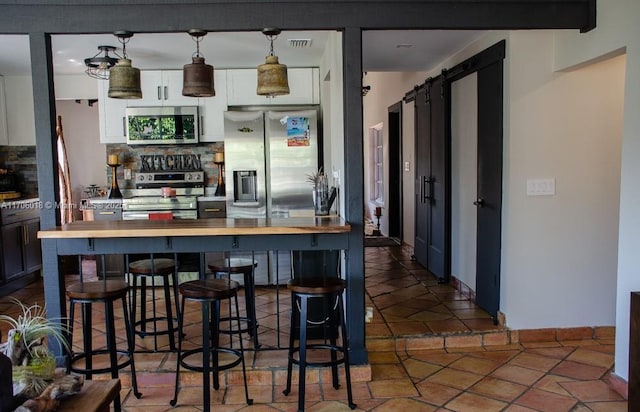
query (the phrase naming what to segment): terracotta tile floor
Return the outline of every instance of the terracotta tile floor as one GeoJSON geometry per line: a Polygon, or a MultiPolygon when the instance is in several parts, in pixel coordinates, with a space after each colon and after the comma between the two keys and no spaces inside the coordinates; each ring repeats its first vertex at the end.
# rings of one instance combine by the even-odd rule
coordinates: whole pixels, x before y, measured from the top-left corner
{"type": "MultiPolygon", "coordinates": [[[[609,388],[608,379],[614,363],[614,339],[548,341],[518,344],[459,347],[413,350],[410,344],[398,345],[398,337],[470,336],[500,330],[484,312],[449,285],[439,285],[433,276],[410,259],[410,252],[400,247],[381,247],[365,249],[367,305],[373,308],[373,320],[366,325],[371,377],[356,376],[353,389],[357,410],[376,411],[455,411],[465,412],[586,411],[627,411],[627,401],[609,388]]],[[[212,403],[216,411],[254,410],[259,411],[295,411],[297,406],[297,385],[288,397],[282,396],[285,380],[285,354],[279,350],[246,353],[250,367],[249,392],[255,402],[253,406],[245,405],[241,376],[234,368],[221,382],[220,390],[212,392],[212,403]]],[[[177,408],[170,408],[169,401],[173,395],[175,354],[170,352],[136,354],[139,387],[144,397],[137,399],[131,395],[129,373],[121,373],[124,411],[200,411],[202,399],[201,377],[196,373],[183,373],[177,408]]],[[[274,347],[287,345],[287,334],[277,328],[287,330],[288,322],[285,307],[289,305],[288,294],[258,287],[256,297],[261,344],[274,347]],[[277,300],[281,306],[282,317],[273,315],[277,300]]],[[[306,409],[310,411],[348,411],[344,386],[337,390],[331,387],[330,374],[323,370],[307,373],[306,409]]],[[[187,345],[196,345],[200,335],[198,306],[186,309],[187,345]]],[[[43,302],[42,282],[37,282],[11,295],[26,303],[43,302]]],[[[14,314],[17,309],[6,296],[0,299],[0,312],[14,314]]],[[[136,338],[139,351],[152,348],[151,338],[136,338]]],[[[167,349],[166,337],[159,342],[160,349],[167,349]]],[[[87,260],[83,267],[90,272],[93,263],[87,260]]],[[[77,281],[77,276],[67,276],[67,282],[77,281]]]]}

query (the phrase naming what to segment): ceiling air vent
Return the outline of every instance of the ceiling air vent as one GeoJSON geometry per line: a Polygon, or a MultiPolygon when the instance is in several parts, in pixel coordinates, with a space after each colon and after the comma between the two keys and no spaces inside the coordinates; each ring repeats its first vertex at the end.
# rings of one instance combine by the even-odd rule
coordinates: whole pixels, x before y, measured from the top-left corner
{"type": "Polygon", "coordinates": [[[289,39],[289,47],[292,48],[303,48],[310,47],[313,40],[309,39],[289,39]]]}

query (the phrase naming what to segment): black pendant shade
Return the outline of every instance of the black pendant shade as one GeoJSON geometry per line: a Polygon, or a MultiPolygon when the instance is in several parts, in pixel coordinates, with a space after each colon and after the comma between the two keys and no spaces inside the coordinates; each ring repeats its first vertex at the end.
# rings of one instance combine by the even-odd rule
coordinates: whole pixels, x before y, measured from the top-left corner
{"type": "Polygon", "coordinates": [[[205,58],[201,54],[199,48],[199,43],[202,37],[206,35],[206,31],[199,29],[192,29],[188,32],[196,43],[196,51],[192,57],[192,63],[184,65],[183,70],[183,84],[182,95],[193,97],[208,97],[215,96],[214,79],[214,67],[205,63],[205,58]]]}
{"type": "Polygon", "coordinates": [[[270,42],[270,53],[265,59],[265,63],[257,66],[257,94],[269,97],[281,95],[286,95],[290,93],[288,82],[287,66],[279,63],[278,57],[274,55],[273,48],[273,42],[275,38],[282,31],[274,28],[264,28],[263,32],[270,42]]]}

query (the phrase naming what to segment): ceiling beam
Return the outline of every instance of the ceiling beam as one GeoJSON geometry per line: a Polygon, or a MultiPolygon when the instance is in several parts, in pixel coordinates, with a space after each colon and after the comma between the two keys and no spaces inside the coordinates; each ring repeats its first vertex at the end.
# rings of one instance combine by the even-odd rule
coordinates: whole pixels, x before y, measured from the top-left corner
{"type": "Polygon", "coordinates": [[[139,32],[183,32],[195,26],[210,31],[234,31],[259,30],[265,27],[277,27],[287,30],[311,29],[316,30],[356,27],[372,29],[576,29],[587,31],[595,27],[596,0],[452,0],[374,1],[352,0],[348,1],[320,0],[277,1],[271,0],[198,1],[158,0],[117,1],[93,0],[0,0],[0,34],[25,34],[31,32],[42,32],[54,34],[107,33],[123,29],[139,32]]]}

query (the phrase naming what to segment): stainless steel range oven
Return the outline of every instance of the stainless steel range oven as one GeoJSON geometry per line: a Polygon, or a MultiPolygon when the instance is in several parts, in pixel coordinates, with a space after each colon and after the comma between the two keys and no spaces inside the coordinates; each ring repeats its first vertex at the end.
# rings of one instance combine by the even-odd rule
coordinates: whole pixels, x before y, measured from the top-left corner
{"type": "Polygon", "coordinates": [[[197,219],[198,215],[197,197],[204,195],[204,173],[201,169],[196,171],[146,172],[136,173],[136,188],[129,191],[131,197],[123,198],[122,215],[123,220],[143,220],[167,218],[172,219],[197,219]]]}

